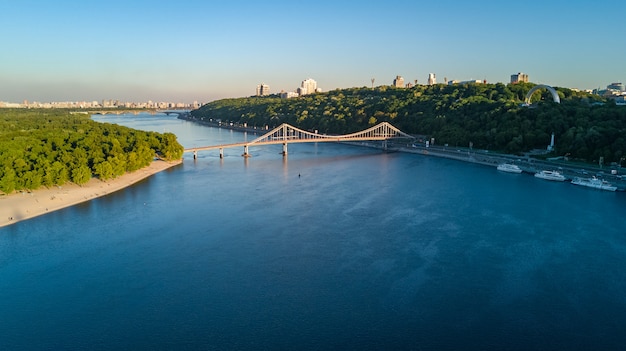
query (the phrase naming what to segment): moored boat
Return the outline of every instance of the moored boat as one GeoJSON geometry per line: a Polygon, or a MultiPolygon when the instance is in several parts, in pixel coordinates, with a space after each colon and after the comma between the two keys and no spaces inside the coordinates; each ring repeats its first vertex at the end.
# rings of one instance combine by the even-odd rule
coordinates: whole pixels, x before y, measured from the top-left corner
{"type": "Polygon", "coordinates": [[[597,189],[609,191],[616,191],[617,187],[613,185],[606,181],[597,178],[597,177],[593,176],[592,178],[577,178],[571,181],[572,184],[584,186],[597,189]]]}
{"type": "Polygon", "coordinates": [[[565,181],[567,177],[563,176],[560,172],[556,171],[553,171],[543,170],[534,174],[535,177],[547,180],[556,181],[565,181]]]}
{"type": "Polygon", "coordinates": [[[504,164],[500,164],[497,166],[497,170],[505,172],[514,173],[522,173],[522,169],[518,167],[519,166],[513,164],[503,163],[504,164]]]}

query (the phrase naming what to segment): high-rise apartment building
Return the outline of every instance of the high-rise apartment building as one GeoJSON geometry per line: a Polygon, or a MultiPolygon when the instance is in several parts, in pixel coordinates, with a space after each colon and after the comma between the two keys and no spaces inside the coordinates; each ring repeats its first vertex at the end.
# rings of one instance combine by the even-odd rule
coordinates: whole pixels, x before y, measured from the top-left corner
{"type": "Polygon", "coordinates": [[[528,75],[520,72],[519,73],[511,75],[511,79],[510,80],[511,84],[514,84],[522,82],[527,83],[528,81],[528,75]]]}
{"type": "Polygon", "coordinates": [[[298,90],[299,95],[305,95],[314,93],[318,91],[317,85],[316,81],[310,78],[306,79],[307,80],[302,81],[301,86],[298,90]]]}
{"type": "Polygon", "coordinates": [[[428,78],[428,85],[435,85],[436,83],[436,77],[434,73],[429,73],[428,78]]]}
{"type": "Polygon", "coordinates": [[[263,83],[259,85],[257,85],[256,92],[256,96],[265,96],[270,95],[270,86],[263,83]]]}
{"type": "Polygon", "coordinates": [[[398,75],[393,81],[393,86],[397,87],[398,88],[403,88],[404,86],[404,81],[403,77],[398,75]]]}

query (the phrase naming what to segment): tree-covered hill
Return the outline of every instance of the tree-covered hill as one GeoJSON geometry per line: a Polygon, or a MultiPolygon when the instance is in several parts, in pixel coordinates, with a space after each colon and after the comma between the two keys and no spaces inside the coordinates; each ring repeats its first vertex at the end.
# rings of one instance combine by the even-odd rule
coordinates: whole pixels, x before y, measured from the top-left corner
{"type": "Polygon", "coordinates": [[[0,191],[6,193],[26,189],[30,190],[45,186],[61,185],[70,181],[80,185],[86,183],[94,176],[104,180],[113,178],[149,165],[157,154],[168,161],[182,158],[183,147],[178,143],[174,134],[141,131],[113,124],[95,122],[85,115],[72,115],[68,111],[51,109],[39,110],[13,109],[0,109],[0,191]]]}
{"type": "Polygon", "coordinates": [[[436,143],[467,147],[471,141],[474,147],[510,153],[522,152],[537,148],[546,149],[553,131],[556,139],[555,153],[595,163],[602,156],[606,162],[619,162],[626,154],[626,107],[616,105],[597,96],[562,88],[556,88],[561,99],[561,104],[553,103],[548,90],[540,90],[533,95],[534,104],[530,107],[522,106],[526,94],[535,85],[530,83],[510,84],[496,84],[418,85],[411,88],[397,88],[386,86],[374,88],[357,88],[338,90],[288,99],[281,99],[275,96],[226,99],[209,103],[191,113],[195,118],[210,119],[243,124],[252,127],[275,127],[284,122],[308,130],[331,134],[341,134],[358,131],[386,120],[405,132],[435,138],[436,143]]]}

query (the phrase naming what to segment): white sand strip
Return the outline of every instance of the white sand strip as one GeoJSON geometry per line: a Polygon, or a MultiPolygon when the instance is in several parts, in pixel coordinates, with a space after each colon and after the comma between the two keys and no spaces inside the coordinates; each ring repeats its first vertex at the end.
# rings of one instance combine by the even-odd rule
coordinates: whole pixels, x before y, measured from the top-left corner
{"type": "Polygon", "coordinates": [[[17,222],[93,199],[102,196],[106,195],[129,186],[154,174],[181,163],[182,161],[167,162],[163,161],[153,161],[150,165],[134,172],[128,173],[113,180],[103,181],[93,178],[86,184],[82,186],[69,183],[59,187],[42,188],[29,192],[20,192],[7,195],[0,195],[0,228],[17,222]]]}

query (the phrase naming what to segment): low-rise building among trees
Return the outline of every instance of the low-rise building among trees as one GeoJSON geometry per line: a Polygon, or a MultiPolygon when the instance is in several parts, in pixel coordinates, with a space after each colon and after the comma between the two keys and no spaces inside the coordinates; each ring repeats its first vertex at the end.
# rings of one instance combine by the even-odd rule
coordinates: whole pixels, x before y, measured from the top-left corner
{"type": "Polygon", "coordinates": [[[511,75],[510,83],[513,84],[522,83],[520,82],[526,83],[530,80],[528,80],[528,75],[521,72],[519,72],[519,73],[511,75]]]}

